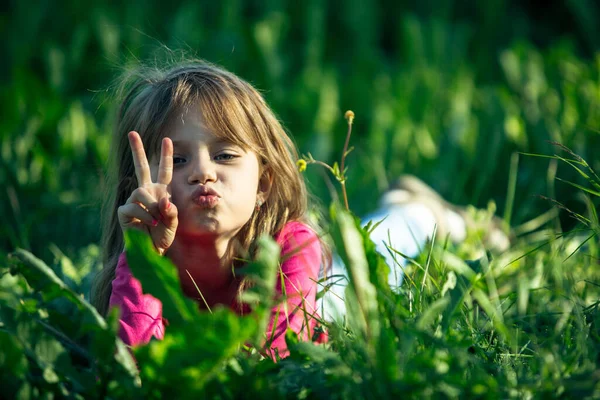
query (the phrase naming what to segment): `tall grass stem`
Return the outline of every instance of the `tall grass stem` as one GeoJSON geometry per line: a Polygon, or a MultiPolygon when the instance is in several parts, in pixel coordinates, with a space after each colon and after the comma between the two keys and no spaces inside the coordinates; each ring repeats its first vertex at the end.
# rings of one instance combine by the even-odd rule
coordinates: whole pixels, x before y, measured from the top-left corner
{"type": "Polygon", "coordinates": [[[511,157],[508,186],[507,191],[507,195],[504,213],[504,222],[506,228],[510,227],[511,220],[515,197],[518,170],[519,156],[516,152],[511,155],[511,157]]]}
{"type": "Polygon", "coordinates": [[[345,183],[346,178],[345,175],[345,160],[347,155],[349,142],[351,134],[354,115],[353,112],[351,117],[348,117],[348,113],[347,111],[348,129],[346,137],[340,164],[340,171],[343,177],[341,184],[344,201],[345,206],[346,210],[350,211],[348,201],[346,188],[345,183]]]}

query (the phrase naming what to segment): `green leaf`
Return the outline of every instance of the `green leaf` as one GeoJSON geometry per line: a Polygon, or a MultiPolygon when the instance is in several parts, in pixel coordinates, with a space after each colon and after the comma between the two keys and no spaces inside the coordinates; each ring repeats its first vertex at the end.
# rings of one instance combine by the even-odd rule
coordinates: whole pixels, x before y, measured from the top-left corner
{"type": "Polygon", "coordinates": [[[34,290],[42,294],[45,300],[48,301],[60,298],[75,305],[80,314],[76,317],[80,322],[82,331],[85,329],[95,331],[95,334],[104,335],[109,340],[116,343],[116,353],[114,356],[121,366],[133,376],[137,374],[135,363],[125,346],[115,335],[116,327],[111,328],[92,305],[84,300],[83,296],[78,295],[72,290],[55,274],[53,270],[42,261],[26,250],[18,249],[12,254],[13,260],[17,260],[21,263],[16,265],[17,271],[24,277],[34,290]]]}
{"type": "MultiPolygon", "coordinates": [[[[341,366],[342,362],[338,353],[332,351],[326,348],[322,345],[315,344],[311,342],[302,341],[293,345],[293,351],[297,356],[311,361],[318,364],[323,364],[330,368],[337,366],[341,366]]],[[[346,370],[349,374],[351,372],[346,366],[346,370]]]]}
{"type": "Polygon", "coordinates": [[[363,334],[375,341],[379,331],[378,308],[376,287],[371,283],[369,266],[364,249],[363,238],[357,227],[353,216],[342,208],[334,204],[331,208],[332,226],[332,236],[338,252],[348,270],[349,285],[346,291],[346,302],[349,309],[353,309],[359,313],[352,316],[358,323],[357,328],[361,329],[363,334]],[[352,291],[355,296],[349,296],[347,291],[352,291]],[[348,304],[355,300],[357,305],[348,304]]]}
{"type": "Polygon", "coordinates": [[[299,339],[297,333],[292,329],[288,327],[285,334],[285,339],[287,347],[291,350],[293,346],[299,343],[299,339]]]}
{"type": "Polygon", "coordinates": [[[42,261],[26,250],[18,249],[12,255],[13,259],[17,259],[26,268],[18,268],[18,272],[25,277],[27,281],[34,289],[42,294],[46,301],[52,300],[58,298],[64,298],[74,304],[97,325],[102,328],[106,328],[106,323],[94,307],[71,289],[55,274],[53,270],[42,261]]]}
{"type": "Polygon", "coordinates": [[[280,247],[272,238],[267,235],[263,235],[257,241],[257,256],[255,260],[250,262],[236,271],[252,281],[252,285],[242,295],[241,299],[244,300],[251,297],[254,301],[258,299],[261,305],[270,309],[272,305],[281,251],[280,247]]]}
{"type": "Polygon", "coordinates": [[[486,313],[492,322],[493,326],[503,335],[505,339],[511,339],[509,332],[503,320],[502,310],[496,308],[486,294],[480,289],[474,289],[472,292],[473,297],[478,302],[481,307],[486,313]]]}
{"type": "MultiPolygon", "coordinates": [[[[575,165],[575,163],[570,160],[560,157],[559,158],[559,159],[570,165],[573,168],[585,179],[594,186],[598,188],[600,188],[600,187],[596,181],[582,170],[575,165]]],[[[585,163],[584,165],[589,169],[594,176],[596,176],[593,170],[585,163]]]]}
{"type": "Polygon", "coordinates": [[[354,150],[354,146],[351,146],[351,147],[347,149],[347,150],[344,154],[343,156],[346,157],[354,150]]]}
{"type": "Polygon", "coordinates": [[[375,223],[374,224],[372,220],[369,220],[367,224],[365,225],[363,229],[367,232],[366,233],[370,235],[376,228],[388,218],[388,216],[387,216],[375,223]]]}
{"type": "Polygon", "coordinates": [[[572,217],[578,220],[585,225],[588,226],[591,224],[591,221],[587,218],[580,214],[573,211],[567,207],[563,204],[556,200],[542,195],[537,196],[552,203],[556,206],[570,214],[572,217]]]}
{"type": "Polygon", "coordinates": [[[125,242],[127,262],[134,276],[139,279],[145,292],[151,294],[162,302],[163,315],[169,320],[170,325],[179,325],[192,322],[199,316],[198,304],[185,296],[182,292],[177,269],[168,258],[160,256],[156,251],[148,235],[136,230],[127,230],[125,234],[125,242]]]}
{"type": "Polygon", "coordinates": [[[450,303],[450,298],[446,297],[443,297],[438,299],[427,307],[427,308],[420,317],[416,325],[418,329],[423,330],[429,327],[442,313],[446,309],[450,303]]]}
{"type": "MultiPolygon", "coordinates": [[[[442,319],[442,329],[444,333],[447,332],[450,327],[452,322],[456,317],[466,297],[472,289],[472,279],[470,279],[465,275],[459,274],[457,277],[452,271],[449,275],[449,280],[451,276],[455,276],[454,287],[450,287],[446,293],[444,298],[448,298],[449,300],[448,306],[444,309],[442,319]]],[[[475,273],[468,273],[468,276],[474,277],[475,273]]]]}
{"type": "Polygon", "coordinates": [[[518,154],[534,157],[542,158],[555,159],[565,161],[570,161],[570,162],[585,166],[587,164],[586,163],[576,160],[568,159],[555,155],[548,155],[532,153],[522,152],[518,152],[518,154]]]}
{"type": "Polygon", "coordinates": [[[600,192],[587,188],[584,187],[578,184],[562,179],[557,177],[556,179],[560,181],[564,182],[574,187],[586,192],[595,196],[600,197],[600,192]]]}
{"type": "Polygon", "coordinates": [[[222,306],[218,306],[213,309],[213,313],[203,312],[198,315],[192,323],[181,325],[174,329],[170,329],[162,341],[151,341],[148,345],[135,349],[135,354],[141,368],[140,373],[143,382],[151,382],[151,385],[144,385],[143,389],[150,393],[157,392],[168,393],[175,398],[195,398],[202,395],[202,390],[208,381],[218,372],[222,369],[229,359],[238,353],[242,345],[249,340],[256,331],[257,323],[253,316],[243,317],[237,316],[233,311],[222,306]],[[177,385],[172,384],[176,381],[177,385]]]}
{"type": "Polygon", "coordinates": [[[570,258],[577,252],[591,239],[597,236],[598,232],[594,232],[579,244],[563,261],[564,262],[565,262],[570,258]]]}
{"type": "Polygon", "coordinates": [[[23,384],[26,377],[26,373],[28,364],[25,356],[23,347],[15,337],[7,332],[0,330],[0,371],[3,371],[0,375],[0,384],[4,396],[8,398],[13,398],[23,384]]]}
{"type": "MultiPolygon", "coordinates": [[[[257,345],[262,342],[271,314],[271,309],[274,305],[276,280],[278,274],[281,249],[279,245],[269,235],[262,235],[257,241],[257,255],[255,260],[249,263],[244,267],[237,271],[251,281],[250,287],[241,294],[240,301],[253,305],[253,314],[258,324],[254,341],[257,345]]],[[[281,288],[285,288],[284,284],[281,288]]]]}

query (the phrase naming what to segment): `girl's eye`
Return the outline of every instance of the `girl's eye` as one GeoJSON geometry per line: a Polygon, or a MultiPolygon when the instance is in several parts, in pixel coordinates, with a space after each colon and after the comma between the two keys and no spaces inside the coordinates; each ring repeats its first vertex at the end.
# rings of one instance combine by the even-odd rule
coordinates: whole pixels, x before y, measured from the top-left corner
{"type": "Polygon", "coordinates": [[[232,160],[237,157],[236,156],[232,154],[224,153],[216,156],[215,155],[215,160],[220,161],[228,161],[232,160]]]}
{"type": "Polygon", "coordinates": [[[181,164],[185,162],[185,159],[182,157],[177,156],[173,156],[173,163],[174,165],[181,164]]]}

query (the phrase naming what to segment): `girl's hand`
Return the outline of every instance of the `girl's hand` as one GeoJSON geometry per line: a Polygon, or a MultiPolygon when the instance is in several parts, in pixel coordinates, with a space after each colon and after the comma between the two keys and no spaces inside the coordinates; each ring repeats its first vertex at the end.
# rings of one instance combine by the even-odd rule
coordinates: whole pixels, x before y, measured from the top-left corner
{"type": "Polygon", "coordinates": [[[149,233],[156,248],[161,255],[165,253],[173,242],[178,224],[178,214],[176,206],[170,200],[169,185],[172,179],[173,165],[173,142],[168,138],[164,138],[162,142],[157,182],[153,184],[149,165],[140,136],[137,132],[133,131],[128,134],[130,146],[132,151],[136,175],[139,186],[132,193],[124,205],[118,208],[118,219],[123,231],[133,228],[149,233]]]}

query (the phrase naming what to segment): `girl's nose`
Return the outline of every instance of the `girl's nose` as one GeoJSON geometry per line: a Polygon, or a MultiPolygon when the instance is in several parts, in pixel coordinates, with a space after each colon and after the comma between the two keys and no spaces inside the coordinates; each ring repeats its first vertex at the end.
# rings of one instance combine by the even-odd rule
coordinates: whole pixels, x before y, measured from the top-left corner
{"type": "Polygon", "coordinates": [[[197,160],[188,178],[188,184],[204,184],[207,182],[212,181],[212,182],[216,181],[216,172],[214,163],[209,159],[205,159],[201,160],[197,160]]]}

